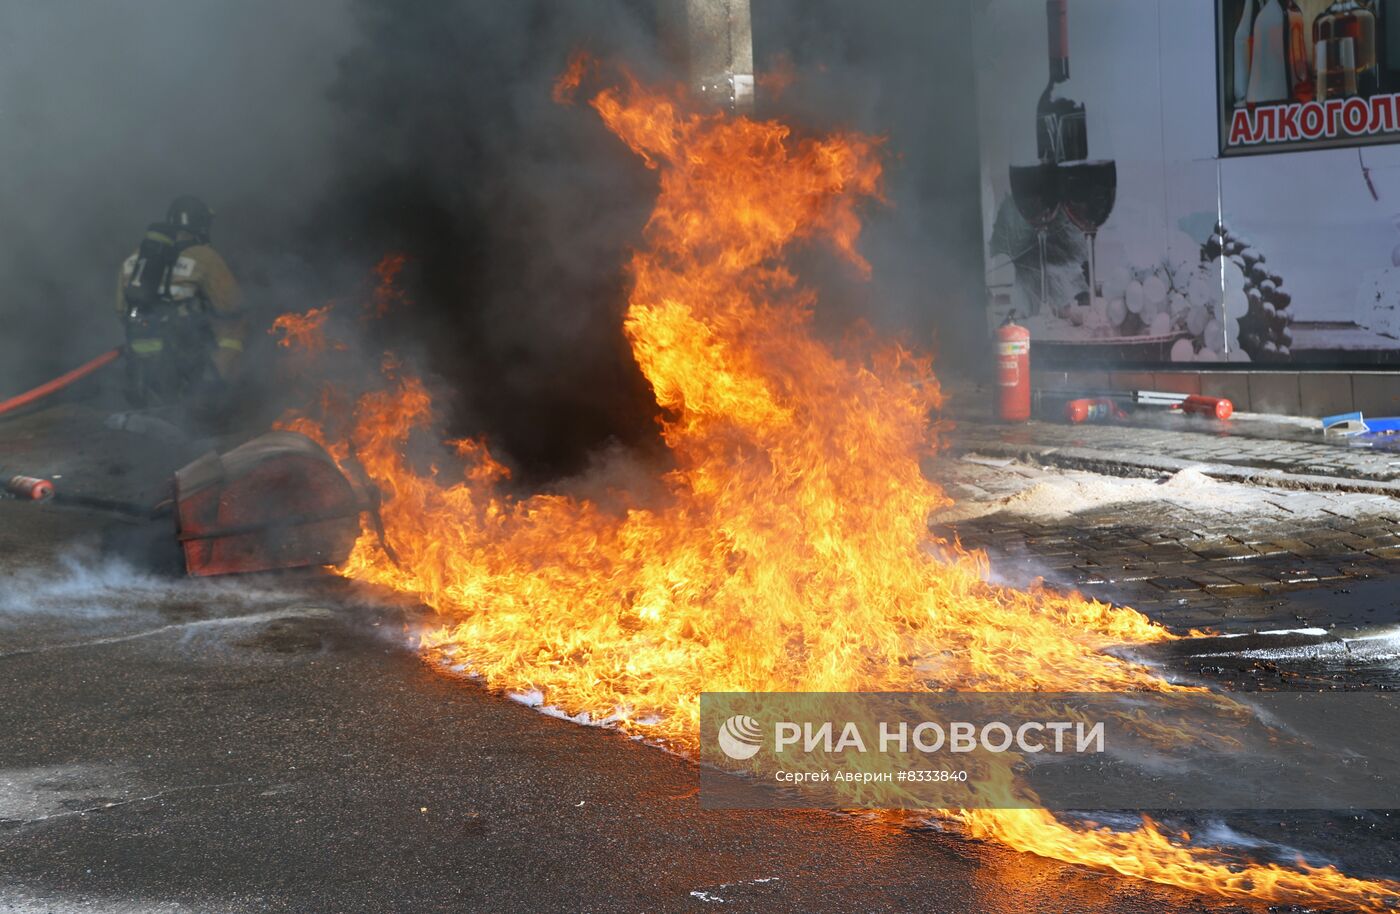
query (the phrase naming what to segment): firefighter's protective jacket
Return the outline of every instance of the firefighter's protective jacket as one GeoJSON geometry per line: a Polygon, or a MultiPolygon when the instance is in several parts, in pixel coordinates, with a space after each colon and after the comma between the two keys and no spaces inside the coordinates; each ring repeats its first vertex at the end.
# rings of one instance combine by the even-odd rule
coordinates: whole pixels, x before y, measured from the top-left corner
{"type": "MultiPolygon", "coordinates": [[[[226,351],[226,357],[242,352],[246,328],[241,309],[241,293],[237,283],[223,258],[208,244],[196,244],[182,250],[171,271],[170,296],[174,305],[190,315],[205,315],[210,322],[218,349],[226,351]]],[[[124,315],[127,309],[125,290],[136,267],[138,255],[134,252],[122,265],[118,277],[116,301],[118,312],[124,315]]]]}

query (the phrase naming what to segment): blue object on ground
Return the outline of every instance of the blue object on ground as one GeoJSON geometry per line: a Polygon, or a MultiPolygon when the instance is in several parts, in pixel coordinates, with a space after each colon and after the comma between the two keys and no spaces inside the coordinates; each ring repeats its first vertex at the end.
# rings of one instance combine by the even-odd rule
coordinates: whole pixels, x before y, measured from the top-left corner
{"type": "Polygon", "coordinates": [[[1353,437],[1376,437],[1393,435],[1400,432],[1400,417],[1365,419],[1362,413],[1360,411],[1321,418],[1322,427],[1325,433],[1353,437]]]}
{"type": "Polygon", "coordinates": [[[1325,433],[1348,435],[1364,434],[1369,430],[1362,413],[1359,411],[1321,418],[1321,424],[1325,433]]]}

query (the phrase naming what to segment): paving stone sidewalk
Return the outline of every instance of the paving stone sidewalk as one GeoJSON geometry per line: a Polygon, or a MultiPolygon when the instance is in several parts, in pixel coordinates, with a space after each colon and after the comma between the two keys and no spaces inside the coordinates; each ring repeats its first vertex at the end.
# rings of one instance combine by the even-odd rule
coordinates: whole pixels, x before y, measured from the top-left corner
{"type": "Polygon", "coordinates": [[[932,531],[988,553],[994,575],[1018,587],[1038,578],[1106,600],[1134,606],[1180,632],[1198,628],[1235,632],[1298,627],[1336,628],[1339,634],[1400,624],[1400,501],[1390,495],[1339,490],[1306,491],[1230,481],[1156,485],[1146,481],[1118,480],[1119,490],[1093,473],[1049,467],[1029,461],[948,454],[929,468],[957,504],[932,520],[932,531]],[[1132,499],[1082,505],[1073,501],[1077,486],[1136,492],[1132,499]],[[1160,491],[1160,497],[1143,496],[1143,489],[1160,491]],[[1026,494],[1035,495],[1033,509],[1027,509],[1026,494]]]}
{"type": "Polygon", "coordinates": [[[943,437],[953,453],[973,453],[1030,460],[1042,464],[1120,475],[1156,475],[1193,467],[1217,479],[1297,489],[1353,491],[1400,497],[1400,448],[1353,446],[1293,423],[1247,418],[1226,422],[1166,414],[1132,424],[1082,425],[1037,421],[1017,425],[999,424],[975,414],[952,414],[953,429],[943,437]]]}
{"type": "Polygon", "coordinates": [[[998,574],[1020,585],[1035,575],[1108,601],[1128,603],[1180,630],[1205,627],[1237,631],[1305,625],[1361,626],[1400,621],[1394,596],[1400,589],[1391,584],[1384,601],[1368,598],[1307,601],[1307,607],[1290,605],[1298,592],[1322,588],[1331,596],[1345,597],[1361,583],[1393,579],[1400,547],[1393,518],[1377,517],[1360,520],[1341,518],[1251,529],[1242,525],[1229,531],[1207,525],[1189,526],[1169,521],[1152,525],[1118,511],[1102,510],[1077,517],[1074,523],[1043,523],[1025,518],[991,516],[951,527],[964,546],[987,551],[998,574]]]}

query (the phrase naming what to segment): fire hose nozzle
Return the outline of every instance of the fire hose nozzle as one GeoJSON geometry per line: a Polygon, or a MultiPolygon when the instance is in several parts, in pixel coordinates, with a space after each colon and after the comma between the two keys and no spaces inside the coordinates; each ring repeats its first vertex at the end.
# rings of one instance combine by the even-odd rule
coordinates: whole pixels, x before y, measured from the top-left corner
{"type": "Polygon", "coordinates": [[[19,498],[37,501],[46,501],[54,498],[55,492],[53,483],[46,479],[21,475],[16,475],[9,478],[5,484],[6,491],[19,498]]]}

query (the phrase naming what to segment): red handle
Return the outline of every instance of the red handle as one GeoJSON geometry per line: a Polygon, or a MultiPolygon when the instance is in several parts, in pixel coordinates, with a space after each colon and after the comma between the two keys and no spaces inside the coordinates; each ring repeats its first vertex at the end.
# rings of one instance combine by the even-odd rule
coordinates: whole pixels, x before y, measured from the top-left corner
{"type": "Polygon", "coordinates": [[[1230,399],[1192,395],[1183,400],[1179,407],[1183,413],[1212,416],[1218,419],[1225,420],[1230,418],[1233,414],[1234,408],[1230,399]]]}

